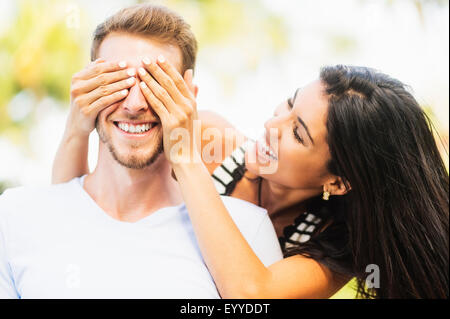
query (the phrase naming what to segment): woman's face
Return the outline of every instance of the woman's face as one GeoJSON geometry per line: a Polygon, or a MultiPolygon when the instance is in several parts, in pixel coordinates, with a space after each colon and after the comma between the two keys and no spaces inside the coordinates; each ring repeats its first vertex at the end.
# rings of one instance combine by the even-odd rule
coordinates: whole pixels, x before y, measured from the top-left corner
{"type": "Polygon", "coordinates": [[[257,142],[254,149],[246,152],[246,164],[249,171],[277,184],[288,188],[299,189],[321,192],[325,183],[331,176],[327,170],[327,162],[331,159],[326,139],[327,133],[326,126],[328,101],[324,93],[324,88],[321,81],[317,80],[297,90],[294,95],[277,107],[272,118],[265,123],[265,135],[262,140],[257,142]],[[271,174],[263,171],[268,168],[267,160],[271,160],[270,165],[275,165],[276,169],[271,174]],[[270,142],[269,133],[272,129],[275,133],[272,138],[272,142],[275,138],[277,143],[270,142]],[[268,152],[266,141],[270,146],[272,153],[268,152]],[[251,156],[255,151],[257,155],[252,161],[251,156]]]}

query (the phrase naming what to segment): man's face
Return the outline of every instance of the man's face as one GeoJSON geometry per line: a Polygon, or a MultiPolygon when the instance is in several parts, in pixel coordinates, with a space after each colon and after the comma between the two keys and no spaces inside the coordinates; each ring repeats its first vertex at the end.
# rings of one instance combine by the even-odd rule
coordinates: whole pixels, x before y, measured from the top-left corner
{"type": "MultiPolygon", "coordinates": [[[[99,134],[101,142],[107,146],[115,160],[125,167],[136,169],[142,169],[153,163],[163,151],[161,123],[144,97],[139,86],[139,78],[129,90],[129,94],[122,100],[116,103],[116,107],[110,107],[99,113],[96,124],[96,128],[99,134]]],[[[180,71],[182,62],[180,49],[176,46],[162,43],[156,40],[124,33],[112,33],[106,37],[99,48],[98,57],[110,61],[127,61],[127,68],[136,68],[143,67],[142,58],[147,57],[154,61],[161,54],[180,71]]]]}

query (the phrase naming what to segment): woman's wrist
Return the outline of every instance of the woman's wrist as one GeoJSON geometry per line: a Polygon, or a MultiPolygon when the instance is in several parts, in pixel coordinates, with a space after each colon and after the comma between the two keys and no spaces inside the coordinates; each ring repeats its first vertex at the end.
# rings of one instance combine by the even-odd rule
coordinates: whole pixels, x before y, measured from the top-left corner
{"type": "Polygon", "coordinates": [[[66,125],[64,133],[63,138],[67,140],[84,140],[88,139],[90,134],[95,127],[93,120],[84,118],[80,118],[80,115],[72,111],[71,111],[66,121],[66,125]]]}
{"type": "Polygon", "coordinates": [[[63,136],[63,143],[84,143],[82,144],[88,143],[90,133],[82,132],[76,130],[66,129],[63,136]]]}
{"type": "Polygon", "coordinates": [[[182,156],[173,156],[173,155],[169,158],[169,162],[170,162],[173,168],[186,169],[198,167],[198,165],[203,165],[202,159],[200,153],[197,151],[192,151],[188,154],[186,154],[182,156]]]}
{"type": "Polygon", "coordinates": [[[209,173],[207,169],[201,160],[201,158],[199,154],[198,156],[194,156],[194,159],[188,161],[188,160],[184,161],[180,161],[173,163],[171,163],[173,171],[177,177],[178,178],[182,178],[183,176],[194,175],[199,173],[203,173],[209,176],[209,173]]]}

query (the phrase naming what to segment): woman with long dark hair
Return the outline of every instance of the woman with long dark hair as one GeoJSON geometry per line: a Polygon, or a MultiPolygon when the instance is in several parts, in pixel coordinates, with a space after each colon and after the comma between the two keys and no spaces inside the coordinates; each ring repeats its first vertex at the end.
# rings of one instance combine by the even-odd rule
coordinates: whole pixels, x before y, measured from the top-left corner
{"type": "MultiPolygon", "coordinates": [[[[327,298],[353,277],[357,278],[359,296],[373,298],[449,298],[449,215],[448,174],[435,142],[429,119],[402,83],[366,67],[332,66],[321,69],[319,79],[297,91],[294,96],[277,107],[273,118],[266,122],[266,136],[262,141],[237,143],[241,134],[235,130],[237,149],[230,154],[224,154],[223,163],[218,165],[179,157],[169,152],[174,142],[169,139],[171,130],[182,127],[192,132],[192,122],[196,115],[194,94],[185,94],[187,105],[180,105],[159,94],[164,90],[186,92],[185,88],[166,87],[175,83],[192,88],[192,77],[185,77],[186,83],[167,61],[158,61],[152,65],[167,72],[163,75],[150,68],[146,69],[158,82],[140,74],[141,92],[160,118],[164,136],[165,155],[173,164],[174,173],[181,187],[202,254],[222,297],[233,298],[327,298]],[[222,194],[236,197],[267,208],[286,258],[268,267],[261,263],[238,230],[219,197],[217,190],[222,194]],[[276,130],[276,148],[269,141],[269,130],[276,130]],[[267,162],[278,164],[274,172],[264,173],[267,162]],[[256,161],[250,161],[252,152],[256,153],[256,161]],[[367,281],[369,273],[373,275],[374,282],[367,281]]],[[[62,145],[54,169],[54,183],[72,178],[60,173],[67,164],[77,162],[73,158],[74,150],[62,145]]],[[[218,117],[209,113],[199,115],[203,128],[214,127],[222,130],[230,126],[218,117]]]]}
{"type": "MultiPolygon", "coordinates": [[[[355,276],[360,279],[359,292],[364,295],[363,281],[366,265],[377,264],[381,272],[380,288],[371,291],[376,297],[387,298],[448,297],[448,232],[449,214],[448,175],[433,136],[429,119],[402,83],[387,76],[364,68],[338,66],[323,68],[320,77],[328,97],[327,140],[330,149],[331,159],[328,164],[329,171],[341,177],[351,185],[352,191],[344,196],[334,198],[338,202],[330,210],[331,216],[342,215],[343,227],[348,229],[348,240],[355,276]]],[[[320,246],[320,240],[315,251],[320,246]]]]}

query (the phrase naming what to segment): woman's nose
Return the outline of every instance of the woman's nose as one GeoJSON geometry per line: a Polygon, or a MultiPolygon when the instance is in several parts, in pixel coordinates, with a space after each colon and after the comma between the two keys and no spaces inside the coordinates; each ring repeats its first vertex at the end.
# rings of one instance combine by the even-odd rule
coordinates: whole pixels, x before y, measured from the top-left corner
{"type": "Polygon", "coordinates": [[[275,138],[279,139],[281,137],[282,127],[280,120],[280,119],[279,115],[278,117],[274,117],[267,121],[264,124],[267,136],[270,136],[271,138],[275,138]]]}
{"type": "Polygon", "coordinates": [[[272,129],[277,129],[278,131],[278,136],[280,137],[284,127],[290,122],[292,116],[291,112],[284,112],[276,111],[273,117],[267,121],[266,120],[265,127],[268,132],[272,129]]]}

